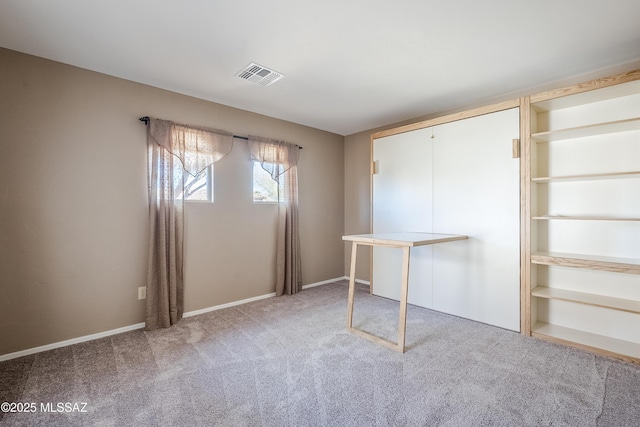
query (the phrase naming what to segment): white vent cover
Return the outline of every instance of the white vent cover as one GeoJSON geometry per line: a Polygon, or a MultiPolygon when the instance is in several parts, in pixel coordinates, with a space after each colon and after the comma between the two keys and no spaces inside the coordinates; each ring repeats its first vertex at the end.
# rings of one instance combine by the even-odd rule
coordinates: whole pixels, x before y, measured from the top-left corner
{"type": "Polygon", "coordinates": [[[245,80],[247,80],[255,84],[263,86],[268,86],[285,76],[282,74],[262,66],[254,63],[251,63],[235,75],[245,80]]]}

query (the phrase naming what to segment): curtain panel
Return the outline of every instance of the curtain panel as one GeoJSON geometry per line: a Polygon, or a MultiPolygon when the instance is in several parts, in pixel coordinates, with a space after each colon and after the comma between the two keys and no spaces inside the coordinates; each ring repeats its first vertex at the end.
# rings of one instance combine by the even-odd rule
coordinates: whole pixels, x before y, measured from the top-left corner
{"type": "Polygon", "coordinates": [[[267,171],[278,184],[278,221],[276,242],[276,293],[279,297],[284,294],[290,295],[299,292],[302,288],[300,246],[298,212],[298,194],[297,165],[299,158],[299,146],[286,142],[259,137],[249,136],[248,140],[252,160],[258,161],[263,169],[267,171]]]}
{"type": "Polygon", "coordinates": [[[183,197],[186,174],[197,176],[212,164],[227,155],[231,150],[233,142],[232,133],[201,127],[183,125],[160,119],[149,119],[147,130],[148,167],[149,229],[147,288],[145,328],[149,330],[168,327],[176,323],[182,318],[184,307],[183,255],[184,241],[184,220],[183,197]]]}

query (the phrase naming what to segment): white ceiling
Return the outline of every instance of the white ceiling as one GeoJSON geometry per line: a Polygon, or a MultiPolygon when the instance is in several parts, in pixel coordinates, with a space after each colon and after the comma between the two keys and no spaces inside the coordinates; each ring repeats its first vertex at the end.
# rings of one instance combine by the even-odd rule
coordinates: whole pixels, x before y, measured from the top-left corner
{"type": "Polygon", "coordinates": [[[640,60],[640,0],[349,0],[182,0],[0,0],[0,46],[7,48],[344,135],[521,91],[551,82],[640,60]],[[252,61],[284,74],[285,78],[268,87],[254,85],[234,75],[252,61]]]}

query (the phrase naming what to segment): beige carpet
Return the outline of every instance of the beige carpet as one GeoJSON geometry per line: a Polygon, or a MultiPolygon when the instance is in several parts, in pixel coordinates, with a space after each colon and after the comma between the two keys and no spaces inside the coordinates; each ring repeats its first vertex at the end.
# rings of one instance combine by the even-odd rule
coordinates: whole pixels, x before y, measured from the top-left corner
{"type": "MultiPolygon", "coordinates": [[[[36,413],[0,413],[0,424],[12,426],[214,426],[524,426],[640,426],[640,367],[530,338],[512,332],[412,306],[408,312],[407,343],[409,350],[402,355],[345,332],[347,287],[344,281],[303,291],[295,296],[268,299],[189,318],[171,329],[151,332],[135,331],[0,363],[0,402],[35,403],[36,413]],[[58,408],[57,403],[86,404],[85,412],[43,412],[58,408]]],[[[356,295],[354,324],[392,339],[398,311],[398,303],[372,296],[361,286],[356,295]]]]}

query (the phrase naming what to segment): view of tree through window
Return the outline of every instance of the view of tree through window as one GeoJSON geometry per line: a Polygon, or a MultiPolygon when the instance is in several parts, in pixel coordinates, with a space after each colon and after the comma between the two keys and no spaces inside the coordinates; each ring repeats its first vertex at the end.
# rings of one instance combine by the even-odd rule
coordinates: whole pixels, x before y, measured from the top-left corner
{"type": "Polygon", "coordinates": [[[271,175],[262,168],[259,162],[254,162],[253,169],[253,202],[267,202],[276,203],[278,200],[278,183],[271,176],[271,175]]]}
{"type": "Polygon", "coordinates": [[[213,167],[212,165],[200,172],[196,177],[185,173],[184,193],[183,198],[187,201],[208,201],[213,202],[213,167]]]}

